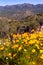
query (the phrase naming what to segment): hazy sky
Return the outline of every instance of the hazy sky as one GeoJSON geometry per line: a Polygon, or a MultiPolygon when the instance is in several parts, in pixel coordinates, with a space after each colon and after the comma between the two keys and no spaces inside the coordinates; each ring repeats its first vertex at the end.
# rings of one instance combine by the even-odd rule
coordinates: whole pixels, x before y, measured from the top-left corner
{"type": "Polygon", "coordinates": [[[0,4],[1,6],[6,5],[12,5],[17,4],[26,3],[37,4],[43,4],[43,0],[0,0],[0,4]]]}

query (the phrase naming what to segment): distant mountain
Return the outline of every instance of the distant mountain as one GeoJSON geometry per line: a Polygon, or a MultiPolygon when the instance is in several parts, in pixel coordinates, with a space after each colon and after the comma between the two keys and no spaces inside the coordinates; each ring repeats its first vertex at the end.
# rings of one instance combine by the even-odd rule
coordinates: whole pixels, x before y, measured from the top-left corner
{"type": "Polygon", "coordinates": [[[22,4],[12,5],[0,6],[0,17],[5,17],[14,19],[18,19],[19,20],[28,16],[40,13],[43,13],[43,4],[39,4],[35,5],[26,3],[22,4]]]}

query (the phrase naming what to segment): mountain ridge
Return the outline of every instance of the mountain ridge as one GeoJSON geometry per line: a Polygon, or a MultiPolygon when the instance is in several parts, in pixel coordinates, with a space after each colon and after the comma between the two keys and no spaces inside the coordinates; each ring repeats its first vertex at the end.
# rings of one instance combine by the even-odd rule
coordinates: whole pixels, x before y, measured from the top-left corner
{"type": "Polygon", "coordinates": [[[43,13],[43,4],[37,4],[37,5],[25,3],[24,4],[20,4],[12,5],[0,6],[0,17],[5,17],[14,19],[18,19],[19,20],[26,17],[31,15],[43,13]]]}

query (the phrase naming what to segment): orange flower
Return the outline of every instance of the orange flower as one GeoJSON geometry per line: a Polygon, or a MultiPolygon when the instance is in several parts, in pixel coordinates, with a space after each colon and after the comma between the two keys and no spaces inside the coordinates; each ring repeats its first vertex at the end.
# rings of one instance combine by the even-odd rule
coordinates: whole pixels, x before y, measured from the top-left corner
{"type": "Polygon", "coordinates": [[[39,57],[42,59],[43,59],[43,54],[39,57]]]}
{"type": "Polygon", "coordinates": [[[43,32],[40,32],[39,35],[39,37],[43,37],[43,32]]]}
{"type": "Polygon", "coordinates": [[[23,46],[21,45],[18,49],[18,51],[22,50],[23,46]]]}
{"type": "Polygon", "coordinates": [[[16,43],[20,41],[18,40],[16,40],[16,43]]]}
{"type": "Polygon", "coordinates": [[[32,49],[32,53],[35,53],[36,50],[34,49],[32,49]]]}
{"type": "Polygon", "coordinates": [[[18,48],[18,46],[20,45],[16,44],[11,47],[14,49],[18,48]]]}
{"type": "Polygon", "coordinates": [[[22,33],[22,38],[24,38],[28,37],[28,33],[24,33],[23,35],[22,33]]]}
{"type": "Polygon", "coordinates": [[[34,29],[32,29],[31,32],[34,32],[34,29]]]}
{"type": "Polygon", "coordinates": [[[3,45],[0,49],[0,50],[4,50],[5,49],[3,45]]]}
{"type": "Polygon", "coordinates": [[[24,48],[24,52],[27,52],[26,48],[25,50],[24,48]]]}
{"type": "Polygon", "coordinates": [[[30,59],[30,56],[28,55],[26,55],[26,59],[30,59]]]}
{"type": "Polygon", "coordinates": [[[18,36],[15,34],[14,33],[13,38],[16,38],[18,36]]]}
{"type": "Polygon", "coordinates": [[[9,46],[10,44],[10,42],[6,42],[6,46],[9,46]]]}
{"type": "Polygon", "coordinates": [[[14,53],[16,54],[13,54],[13,58],[14,57],[18,54],[14,53]]]}
{"type": "Polygon", "coordinates": [[[7,56],[11,58],[12,58],[12,54],[10,53],[8,53],[7,56]]]}

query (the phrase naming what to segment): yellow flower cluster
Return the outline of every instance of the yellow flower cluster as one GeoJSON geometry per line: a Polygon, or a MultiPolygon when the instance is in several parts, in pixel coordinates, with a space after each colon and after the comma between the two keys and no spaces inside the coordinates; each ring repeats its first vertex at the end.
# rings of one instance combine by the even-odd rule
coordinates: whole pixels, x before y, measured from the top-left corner
{"type": "MultiPolygon", "coordinates": [[[[12,42],[9,38],[5,39],[0,39],[1,40],[0,43],[0,57],[4,57],[2,56],[7,57],[9,57],[11,59],[17,57],[15,58],[19,58],[19,56],[21,57],[25,56],[24,57],[31,62],[30,63],[30,65],[32,64],[33,65],[37,65],[35,64],[37,61],[37,60],[34,59],[37,59],[37,58],[40,59],[40,63],[42,59],[43,61],[43,32],[38,33],[40,32],[29,33],[25,32],[27,33],[19,34],[20,33],[16,34],[13,34],[12,37],[13,37],[12,42]],[[34,63],[34,60],[36,61],[34,63]],[[22,54],[22,55],[21,56],[21,54],[22,54]],[[31,60],[32,61],[30,61],[30,60],[31,60]]],[[[9,35],[9,37],[10,37],[10,36],[9,35]]],[[[20,60],[21,60],[21,59],[20,58],[20,60]]],[[[21,65],[22,65],[22,64],[21,63],[21,65]]],[[[29,65],[29,64],[28,63],[28,65],[29,65]]]]}

